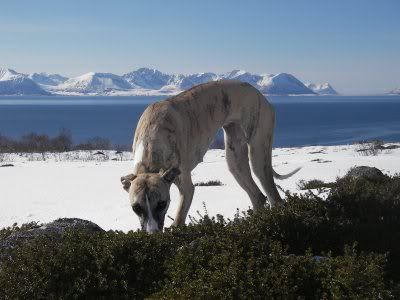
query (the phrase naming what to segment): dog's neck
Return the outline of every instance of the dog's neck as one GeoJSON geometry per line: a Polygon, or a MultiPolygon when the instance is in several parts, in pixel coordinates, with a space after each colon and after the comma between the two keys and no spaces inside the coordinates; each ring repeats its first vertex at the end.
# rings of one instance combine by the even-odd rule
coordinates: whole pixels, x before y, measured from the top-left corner
{"type": "MultiPolygon", "coordinates": [[[[143,139],[139,139],[135,145],[133,161],[133,174],[154,173],[161,173],[171,167],[171,161],[165,161],[162,159],[165,155],[162,153],[154,151],[154,144],[151,144],[152,141],[148,141],[143,139]],[[148,148],[149,146],[149,142],[152,147],[148,148]]],[[[171,148],[165,142],[161,140],[162,141],[157,141],[159,145],[161,143],[167,148],[162,148],[162,150],[169,149],[171,148]]]]}
{"type": "Polygon", "coordinates": [[[141,162],[140,162],[136,164],[134,168],[134,174],[137,175],[147,173],[161,173],[166,169],[162,168],[150,168],[143,163],[141,162]]]}

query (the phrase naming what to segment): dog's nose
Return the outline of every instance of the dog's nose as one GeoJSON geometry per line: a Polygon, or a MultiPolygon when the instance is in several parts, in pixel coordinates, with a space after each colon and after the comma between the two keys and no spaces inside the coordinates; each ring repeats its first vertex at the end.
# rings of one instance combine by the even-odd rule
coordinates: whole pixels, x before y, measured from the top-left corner
{"type": "Polygon", "coordinates": [[[149,220],[146,225],[146,232],[148,232],[150,234],[157,232],[161,231],[160,230],[160,229],[157,223],[153,220],[149,220]]]}

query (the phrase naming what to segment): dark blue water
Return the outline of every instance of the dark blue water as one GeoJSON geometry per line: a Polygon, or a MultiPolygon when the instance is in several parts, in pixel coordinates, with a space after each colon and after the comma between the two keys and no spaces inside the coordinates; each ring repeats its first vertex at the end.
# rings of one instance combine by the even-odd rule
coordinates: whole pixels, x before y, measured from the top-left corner
{"type": "MultiPolygon", "coordinates": [[[[344,144],[365,139],[373,139],[377,138],[387,141],[400,141],[400,96],[353,96],[331,97],[303,96],[291,97],[269,97],[275,108],[277,116],[274,146],[278,147],[287,146],[324,145],[344,144]]],[[[143,97],[0,97],[0,134],[12,137],[19,137],[30,132],[45,133],[52,136],[57,135],[62,128],[69,129],[76,143],[95,136],[109,138],[113,143],[126,145],[132,142],[135,127],[141,114],[148,105],[166,97],[143,97]]]]}

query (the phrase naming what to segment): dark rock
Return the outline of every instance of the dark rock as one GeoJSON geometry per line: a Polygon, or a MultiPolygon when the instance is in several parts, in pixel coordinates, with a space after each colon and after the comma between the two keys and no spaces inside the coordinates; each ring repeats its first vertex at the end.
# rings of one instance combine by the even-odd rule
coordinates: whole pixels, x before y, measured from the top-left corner
{"type": "Polygon", "coordinates": [[[15,165],[11,164],[2,164],[4,165],[0,165],[0,167],[12,167],[15,165]]]}
{"type": "Polygon", "coordinates": [[[327,154],[323,151],[325,150],[317,150],[319,151],[314,151],[308,153],[310,154],[327,154]]]}
{"type": "Polygon", "coordinates": [[[104,152],[98,151],[92,155],[103,155],[103,156],[106,154],[102,153],[104,152]]]}
{"type": "Polygon", "coordinates": [[[382,146],[382,149],[385,150],[390,150],[400,148],[400,146],[398,145],[390,145],[386,146],[382,146]]]}
{"type": "Polygon", "coordinates": [[[319,159],[315,159],[311,160],[311,162],[324,163],[328,163],[333,161],[329,160],[325,160],[318,158],[319,159]]]}
{"type": "Polygon", "coordinates": [[[26,230],[22,230],[16,231],[4,239],[0,241],[0,254],[12,249],[17,245],[28,241],[36,237],[44,236],[48,236],[61,237],[62,234],[68,230],[81,230],[90,233],[95,233],[104,232],[104,230],[96,224],[92,222],[85,220],[77,218],[61,218],[52,222],[26,230]]]}
{"type": "Polygon", "coordinates": [[[351,168],[346,175],[346,177],[359,178],[364,178],[375,181],[378,181],[386,178],[386,175],[385,175],[378,169],[374,167],[364,166],[358,166],[351,168]]]}

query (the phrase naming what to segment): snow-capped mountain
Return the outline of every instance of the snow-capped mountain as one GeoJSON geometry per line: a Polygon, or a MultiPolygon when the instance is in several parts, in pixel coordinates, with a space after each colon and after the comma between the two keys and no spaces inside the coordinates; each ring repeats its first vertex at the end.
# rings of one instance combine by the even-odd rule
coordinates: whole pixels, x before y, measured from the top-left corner
{"type": "Polygon", "coordinates": [[[81,93],[84,94],[99,94],[106,93],[111,91],[120,90],[128,90],[132,88],[131,84],[124,79],[120,76],[110,73],[99,73],[92,72],[73,78],[67,80],[63,83],[59,85],[52,89],[53,92],[81,93]]]}
{"type": "Polygon", "coordinates": [[[200,73],[188,75],[178,74],[166,74],[154,69],[144,68],[139,69],[123,75],[122,77],[128,81],[131,85],[133,89],[140,90],[156,90],[162,93],[169,93],[174,94],[189,88],[195,85],[219,79],[217,75],[213,73],[200,73]]]}
{"type": "Polygon", "coordinates": [[[281,73],[274,75],[264,75],[262,80],[258,82],[259,88],[261,92],[265,94],[276,95],[290,95],[311,94],[315,94],[314,92],[305,86],[302,82],[292,75],[287,73],[281,73]]]}
{"type": "Polygon", "coordinates": [[[389,92],[388,94],[391,95],[400,95],[400,88],[396,88],[398,89],[395,89],[389,92]]]}
{"type": "Polygon", "coordinates": [[[28,77],[40,85],[45,85],[56,86],[65,82],[69,78],[60,75],[58,74],[50,74],[42,72],[43,73],[33,73],[28,75],[28,77]]]}
{"type": "Polygon", "coordinates": [[[4,69],[0,68],[0,95],[48,95],[49,93],[43,89],[36,83],[32,79],[28,78],[25,74],[18,73],[11,69],[4,69]]]}
{"type": "Polygon", "coordinates": [[[337,91],[328,83],[317,84],[311,83],[307,83],[306,85],[309,89],[313,90],[316,94],[323,95],[338,95],[337,91]]]}
{"type": "Polygon", "coordinates": [[[210,72],[185,75],[183,74],[169,74],[163,73],[155,69],[141,68],[121,76],[110,73],[98,73],[92,72],[76,77],[69,79],[58,74],[34,73],[27,75],[18,73],[12,70],[4,69],[0,72],[0,94],[42,94],[73,95],[173,95],[199,84],[222,79],[237,80],[249,83],[265,94],[274,95],[324,94],[329,94],[336,93],[329,84],[317,85],[310,84],[308,87],[295,77],[289,73],[269,74],[254,74],[241,70],[235,70],[222,74],[218,74],[210,72]]]}
{"type": "Polygon", "coordinates": [[[223,74],[219,77],[223,78],[221,79],[238,80],[243,81],[253,85],[253,86],[258,87],[259,85],[258,83],[263,79],[263,75],[255,75],[250,73],[243,70],[233,70],[233,71],[223,74]]]}
{"type": "Polygon", "coordinates": [[[265,74],[259,75],[239,70],[236,70],[221,76],[225,79],[231,79],[240,80],[251,84],[260,90],[263,94],[277,95],[300,94],[314,94],[314,92],[306,87],[303,83],[293,76],[293,75],[285,73],[273,74],[265,74]]]}
{"type": "Polygon", "coordinates": [[[162,88],[167,85],[169,85],[173,75],[166,74],[154,69],[144,68],[140,68],[140,69],[133,71],[122,76],[125,80],[131,84],[132,88],[142,88],[147,89],[158,90],[162,88]]]}
{"type": "Polygon", "coordinates": [[[186,76],[182,75],[178,75],[179,79],[178,78],[179,87],[180,89],[184,90],[192,87],[199,84],[204,83],[211,81],[215,81],[216,80],[221,79],[221,77],[213,73],[207,72],[209,73],[200,73],[188,75],[186,76]]]}
{"type": "Polygon", "coordinates": [[[209,72],[186,75],[181,74],[169,75],[153,69],[142,68],[122,76],[131,84],[133,89],[142,89],[157,90],[161,93],[177,93],[193,86],[199,84],[222,79],[227,79],[238,80],[250,83],[262,92],[266,94],[285,94],[315,94],[312,90],[308,89],[304,84],[292,75],[284,73],[273,75],[262,75],[254,74],[241,70],[236,70],[223,74],[217,74],[209,72]]]}

